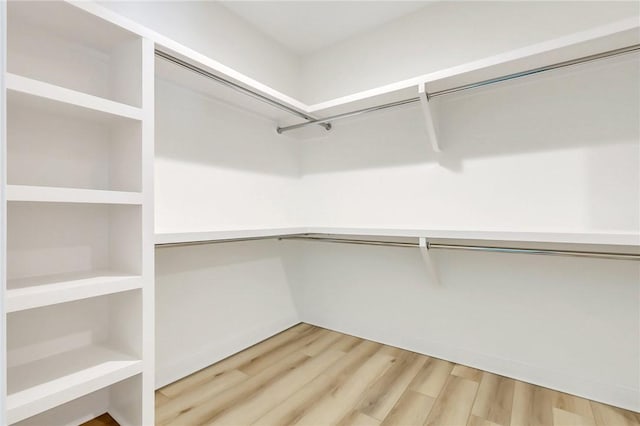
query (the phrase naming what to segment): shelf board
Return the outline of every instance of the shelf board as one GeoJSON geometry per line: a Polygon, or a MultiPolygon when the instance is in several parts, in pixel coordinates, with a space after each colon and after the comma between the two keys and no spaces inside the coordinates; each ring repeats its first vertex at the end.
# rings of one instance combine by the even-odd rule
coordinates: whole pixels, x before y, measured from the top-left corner
{"type": "Polygon", "coordinates": [[[138,37],[135,33],[126,30],[121,27],[101,18],[95,14],[89,13],[76,6],[71,2],[66,1],[54,2],[18,2],[7,3],[8,14],[19,23],[37,27],[56,37],[72,41],[85,47],[107,53],[120,46],[134,40],[138,37]]]}
{"type": "Polygon", "coordinates": [[[423,237],[430,239],[457,240],[470,240],[508,242],[572,244],[609,245],[632,246],[640,246],[640,234],[636,233],[570,232],[522,231],[494,230],[432,229],[380,228],[357,228],[335,227],[311,227],[306,229],[308,233],[326,234],[348,236],[361,236],[402,237],[416,238],[423,237]]]}
{"type": "Polygon", "coordinates": [[[90,271],[84,272],[51,275],[7,280],[6,305],[6,312],[12,312],[105,295],[120,292],[141,288],[143,279],[139,276],[122,274],[111,271],[90,271]]]}
{"type": "Polygon", "coordinates": [[[327,116],[411,98],[418,96],[418,84],[426,83],[428,92],[433,92],[527,70],[625,47],[640,43],[640,24],[636,18],[628,18],[605,25],[542,42],[446,68],[432,71],[428,73],[315,104],[308,106],[308,112],[323,116],[327,116]]]}
{"type": "Polygon", "coordinates": [[[525,231],[430,229],[335,227],[317,227],[275,228],[209,231],[176,233],[159,233],[155,235],[155,245],[209,241],[224,241],[238,239],[263,238],[278,237],[305,234],[323,234],[346,237],[351,236],[411,238],[417,238],[424,237],[429,239],[448,240],[466,240],[535,243],[628,246],[640,247],[640,233],[565,232],[525,231]]]}
{"type": "Polygon", "coordinates": [[[231,230],[209,231],[175,232],[177,233],[155,233],[155,244],[159,245],[166,244],[173,244],[208,241],[227,241],[237,239],[278,237],[288,235],[302,234],[306,232],[306,228],[298,227],[293,227],[289,228],[273,228],[251,229],[231,230]]]}
{"type": "MultiPolygon", "coordinates": [[[[124,18],[92,2],[77,2],[75,6],[153,41],[159,49],[189,63],[304,113],[323,117],[405,99],[417,97],[417,85],[426,82],[430,91],[439,90],[566,60],[640,43],[640,25],[636,17],[629,18],[493,55],[442,69],[435,70],[403,80],[392,82],[358,92],[313,104],[308,104],[276,90],[184,45],[147,28],[124,18]]],[[[196,76],[187,77],[179,71],[160,64],[160,75],[164,78],[195,90],[210,94],[249,110],[273,119],[278,118],[282,126],[304,121],[294,116],[274,111],[267,112],[253,100],[239,98],[232,94],[222,94],[220,89],[210,87],[217,84],[196,76]]]]}
{"type": "Polygon", "coordinates": [[[39,108],[53,110],[74,115],[84,114],[90,117],[106,120],[114,118],[122,118],[140,121],[143,116],[142,109],[84,93],[10,73],[6,73],[6,85],[9,101],[33,106],[39,108]]]}
{"type": "MultiPolygon", "coordinates": [[[[73,6],[138,35],[153,41],[157,48],[178,58],[248,89],[256,92],[270,99],[275,100],[294,109],[304,112],[308,109],[307,105],[300,101],[244,74],[222,63],[187,46],[122,16],[100,5],[96,2],[72,2],[73,6]]],[[[268,114],[274,114],[273,110],[268,114]]],[[[255,101],[250,103],[255,105],[255,101]]]]}
{"type": "Polygon", "coordinates": [[[110,385],[140,373],[142,369],[142,361],[128,355],[100,346],[94,345],[66,352],[22,365],[9,367],[7,374],[8,395],[6,401],[8,424],[14,423],[110,385]]]}
{"type": "Polygon", "coordinates": [[[34,186],[20,185],[7,185],[7,201],[53,202],[107,204],[142,204],[142,193],[130,192],[99,190],[68,188],[34,186]]]}

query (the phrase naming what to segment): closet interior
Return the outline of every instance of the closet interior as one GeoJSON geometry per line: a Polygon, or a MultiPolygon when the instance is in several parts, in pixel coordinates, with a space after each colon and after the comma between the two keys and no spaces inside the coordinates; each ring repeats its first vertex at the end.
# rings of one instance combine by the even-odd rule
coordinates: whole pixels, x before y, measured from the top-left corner
{"type": "Polygon", "coordinates": [[[262,31],[233,14],[243,7],[211,2],[181,3],[1,2],[2,53],[2,129],[0,165],[2,323],[0,423],[22,425],[75,425],[107,412],[121,425],[154,424],[154,391],[302,322],[459,363],[635,411],[640,411],[640,11],[637,2],[434,2],[347,39],[302,55],[264,38],[262,31]],[[451,25],[423,26],[438,19],[451,25]]]}

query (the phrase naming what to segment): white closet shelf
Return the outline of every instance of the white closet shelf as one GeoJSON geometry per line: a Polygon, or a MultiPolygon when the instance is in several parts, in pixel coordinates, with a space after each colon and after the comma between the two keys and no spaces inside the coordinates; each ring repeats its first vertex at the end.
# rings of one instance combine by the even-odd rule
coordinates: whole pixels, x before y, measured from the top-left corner
{"type": "Polygon", "coordinates": [[[142,369],[142,361],[117,351],[102,346],[92,345],[28,363],[8,368],[7,380],[8,394],[6,402],[8,424],[14,423],[110,385],[140,373],[142,369]]]}
{"type": "Polygon", "coordinates": [[[527,70],[630,46],[640,43],[640,23],[636,17],[617,21],[610,24],[571,34],[554,39],[453,66],[377,87],[308,106],[308,112],[322,116],[328,116],[345,112],[407,99],[418,96],[418,85],[426,83],[428,93],[435,92],[527,70]]]}
{"type": "Polygon", "coordinates": [[[74,42],[91,49],[106,53],[137,38],[136,34],[120,27],[91,13],[86,13],[83,8],[77,7],[72,1],[18,2],[7,3],[7,8],[12,18],[19,22],[42,29],[52,36],[74,42]]]}
{"type": "MultiPolygon", "coordinates": [[[[430,92],[550,64],[632,45],[640,43],[640,23],[636,17],[621,20],[516,49],[445,68],[435,70],[406,79],[389,83],[358,92],[313,104],[307,104],[257,81],[211,58],[118,15],[92,2],[77,2],[75,6],[154,41],[157,48],[195,66],[261,94],[282,104],[311,115],[327,116],[418,96],[417,86],[426,82],[430,92]]],[[[254,100],[245,97],[246,101],[238,100],[241,106],[260,113],[260,109],[256,109],[254,100]]],[[[190,87],[197,90],[199,86],[217,84],[200,79],[199,82],[186,82],[190,87]]],[[[287,116],[285,125],[301,121],[295,117],[287,116]]],[[[203,89],[202,92],[219,93],[217,89],[203,89]]],[[[268,117],[275,113],[263,114],[268,117]]]]}
{"type": "Polygon", "coordinates": [[[155,244],[170,244],[191,242],[214,241],[221,241],[239,239],[262,238],[274,237],[275,238],[282,236],[300,234],[306,232],[306,228],[298,227],[290,228],[273,228],[253,229],[231,230],[209,231],[180,232],[172,233],[155,233],[155,244]]]}
{"type": "Polygon", "coordinates": [[[337,236],[354,236],[412,238],[442,239],[545,243],[607,245],[632,246],[640,246],[640,233],[560,232],[480,230],[422,229],[385,228],[312,227],[297,227],[295,228],[273,228],[238,230],[231,230],[173,233],[156,233],[155,238],[156,245],[211,241],[216,241],[287,236],[298,234],[327,234],[337,236]]]}
{"type": "Polygon", "coordinates": [[[107,204],[130,204],[137,205],[142,204],[142,193],[130,192],[99,190],[50,187],[19,185],[7,185],[7,201],[16,201],[47,202],[80,203],[107,204]]]}
{"type": "Polygon", "coordinates": [[[634,233],[565,232],[521,231],[486,230],[421,229],[377,228],[344,228],[322,227],[307,228],[309,233],[316,233],[349,236],[366,236],[399,237],[439,239],[520,242],[549,243],[636,246],[640,246],[640,234],[634,233]]]}
{"type": "Polygon", "coordinates": [[[142,277],[103,270],[93,271],[50,275],[7,280],[6,312],[12,312],[105,295],[142,288],[142,277]]]}
{"type": "Polygon", "coordinates": [[[142,109],[55,85],[10,73],[6,73],[6,85],[10,102],[18,102],[24,105],[31,106],[41,109],[55,110],[60,113],[65,113],[73,115],[85,115],[98,119],[107,120],[115,118],[124,118],[137,121],[142,120],[143,114],[142,109]]]}

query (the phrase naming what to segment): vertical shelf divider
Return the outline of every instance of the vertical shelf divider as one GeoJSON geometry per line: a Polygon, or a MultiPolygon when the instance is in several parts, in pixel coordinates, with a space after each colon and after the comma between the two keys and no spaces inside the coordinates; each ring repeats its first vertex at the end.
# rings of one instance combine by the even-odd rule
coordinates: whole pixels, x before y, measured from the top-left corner
{"type": "Polygon", "coordinates": [[[7,322],[6,311],[6,269],[7,265],[6,258],[7,223],[6,216],[6,185],[7,175],[6,158],[7,152],[6,133],[6,86],[5,79],[7,67],[6,63],[7,41],[7,2],[0,2],[0,95],[0,139],[0,424],[6,424],[6,410],[7,380],[5,373],[7,369],[6,356],[6,326],[7,322]]]}
{"type": "Polygon", "coordinates": [[[154,207],[154,155],[155,121],[155,43],[150,39],[142,38],[142,104],[143,112],[142,135],[142,191],[143,195],[142,216],[142,259],[143,291],[142,309],[143,333],[142,352],[143,356],[142,397],[142,425],[155,424],[155,342],[154,338],[155,334],[155,262],[154,207]]]}

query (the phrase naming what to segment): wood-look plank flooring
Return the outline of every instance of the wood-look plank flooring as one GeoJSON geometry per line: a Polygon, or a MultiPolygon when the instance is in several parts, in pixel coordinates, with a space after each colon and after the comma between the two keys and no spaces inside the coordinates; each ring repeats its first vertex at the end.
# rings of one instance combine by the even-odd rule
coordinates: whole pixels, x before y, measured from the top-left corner
{"type": "Polygon", "coordinates": [[[300,324],[222,361],[158,390],[156,394],[156,424],[169,426],[224,425],[234,426],[257,425],[273,426],[290,425],[322,426],[326,425],[397,426],[423,425],[460,426],[640,426],[640,414],[445,361],[305,324],[300,324]]]}
{"type": "Polygon", "coordinates": [[[82,424],[79,426],[121,426],[107,413],[105,413],[100,416],[96,417],[96,418],[82,424]]]}

